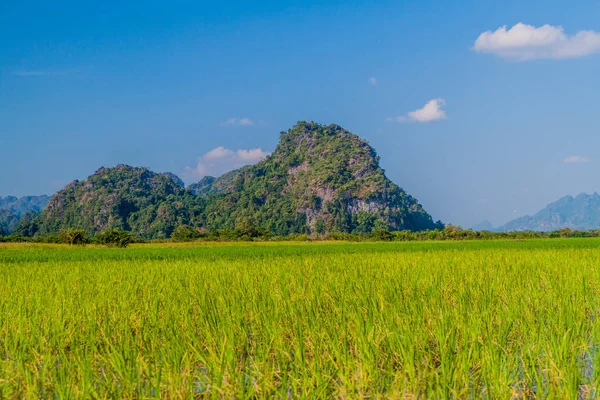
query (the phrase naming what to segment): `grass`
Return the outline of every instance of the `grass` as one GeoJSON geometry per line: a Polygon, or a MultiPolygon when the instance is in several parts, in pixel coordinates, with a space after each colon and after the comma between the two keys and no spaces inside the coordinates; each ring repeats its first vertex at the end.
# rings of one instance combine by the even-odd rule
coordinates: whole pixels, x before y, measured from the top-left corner
{"type": "Polygon", "coordinates": [[[597,398],[600,376],[600,239],[553,240],[511,241],[383,243],[174,244],[132,246],[126,249],[16,244],[0,245],[0,398],[143,398],[152,397],[181,398],[205,397],[266,398],[597,398]]]}

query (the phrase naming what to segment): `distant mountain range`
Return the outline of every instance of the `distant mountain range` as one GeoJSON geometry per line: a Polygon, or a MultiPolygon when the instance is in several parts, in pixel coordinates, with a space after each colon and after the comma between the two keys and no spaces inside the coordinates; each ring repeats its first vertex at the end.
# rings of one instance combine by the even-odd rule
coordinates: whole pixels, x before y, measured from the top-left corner
{"type": "Polygon", "coordinates": [[[19,198],[14,196],[0,197],[0,234],[7,234],[12,232],[18,224],[22,216],[30,212],[38,212],[44,209],[50,198],[50,196],[42,195],[40,196],[27,196],[19,198]]]}
{"type": "Polygon", "coordinates": [[[600,229],[600,196],[597,192],[590,195],[583,193],[575,197],[571,196],[566,196],[550,204],[533,216],[526,216],[513,220],[495,230],[500,232],[519,231],[553,231],[568,228],[575,230],[585,230],[600,229]]]}
{"type": "Polygon", "coordinates": [[[39,216],[23,218],[15,232],[27,235],[43,235],[56,233],[65,228],[85,229],[91,236],[108,228],[125,229],[142,238],[168,238],[177,226],[184,225],[211,230],[255,226],[279,235],[337,232],[366,232],[376,229],[405,230],[426,230],[444,227],[440,222],[434,222],[418,201],[388,179],[379,164],[379,158],[374,150],[366,141],[337,125],[324,125],[302,121],[286,132],[281,132],[279,144],[273,153],[263,161],[225,174],[220,177],[205,177],[200,181],[186,188],[176,175],[169,173],[156,173],[144,168],[121,165],[111,168],[101,168],[85,180],[72,182],[53,196],[39,216]]]}

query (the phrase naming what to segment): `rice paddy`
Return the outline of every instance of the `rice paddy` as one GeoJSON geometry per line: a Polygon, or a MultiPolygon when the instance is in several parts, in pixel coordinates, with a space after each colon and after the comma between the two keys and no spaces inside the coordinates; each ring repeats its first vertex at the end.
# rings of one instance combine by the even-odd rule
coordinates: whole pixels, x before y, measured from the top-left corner
{"type": "Polygon", "coordinates": [[[0,398],[417,398],[596,398],[600,381],[600,239],[559,239],[522,241],[383,243],[332,243],[178,244],[136,245],[126,249],[17,244],[0,245],[0,398]]]}

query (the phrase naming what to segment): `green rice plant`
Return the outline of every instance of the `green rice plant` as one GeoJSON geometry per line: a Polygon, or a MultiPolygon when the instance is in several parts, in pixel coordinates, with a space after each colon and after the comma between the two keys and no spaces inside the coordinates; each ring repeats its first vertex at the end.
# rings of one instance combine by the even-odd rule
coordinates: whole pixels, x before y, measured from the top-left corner
{"type": "Polygon", "coordinates": [[[139,244],[124,249],[87,246],[0,244],[0,398],[491,398],[596,398],[600,377],[600,239],[555,239],[523,241],[372,243],[335,243],[139,244]]]}

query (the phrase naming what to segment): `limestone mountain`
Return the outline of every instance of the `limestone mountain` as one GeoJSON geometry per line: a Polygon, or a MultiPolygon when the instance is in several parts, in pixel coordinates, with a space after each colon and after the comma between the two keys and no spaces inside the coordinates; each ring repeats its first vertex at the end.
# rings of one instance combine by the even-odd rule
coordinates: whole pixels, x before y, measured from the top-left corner
{"type": "Polygon", "coordinates": [[[200,195],[206,195],[205,225],[209,228],[233,228],[242,221],[248,220],[276,234],[368,231],[379,228],[398,230],[422,230],[440,228],[442,223],[434,223],[431,217],[416,200],[386,177],[375,151],[366,141],[337,125],[324,126],[313,122],[300,122],[288,131],[280,133],[280,141],[274,152],[264,160],[254,165],[245,167],[215,179],[209,178],[192,187],[200,195]]]}
{"type": "Polygon", "coordinates": [[[198,224],[197,219],[202,210],[202,200],[184,189],[171,174],[159,174],[144,168],[119,165],[113,168],[101,168],[84,181],[73,181],[52,197],[36,223],[40,226],[37,231],[41,235],[55,233],[65,228],[83,229],[92,235],[107,229],[114,228],[129,230],[139,237],[154,238],[168,237],[176,226],[183,224],[198,224]]]}
{"type": "Polygon", "coordinates": [[[533,216],[525,216],[511,221],[496,230],[503,232],[516,231],[553,231],[565,228],[580,230],[600,229],[600,196],[597,192],[590,195],[582,193],[575,197],[571,196],[566,196],[550,204],[533,216]]]}
{"type": "Polygon", "coordinates": [[[443,227],[441,223],[434,223],[431,217],[416,200],[388,179],[379,164],[379,158],[367,142],[337,125],[324,126],[311,122],[301,122],[288,131],[281,133],[279,145],[271,155],[259,163],[229,172],[218,178],[207,177],[185,189],[176,175],[156,173],[143,168],[120,165],[113,168],[101,168],[84,181],[74,181],[53,196],[39,217],[27,220],[21,232],[34,232],[39,235],[55,233],[65,228],[82,228],[92,235],[109,228],[129,229],[134,235],[145,238],[168,238],[176,227],[182,224],[210,229],[232,229],[251,226],[260,227],[278,235],[297,233],[366,232],[376,229],[407,230],[425,230],[443,227]]]}

